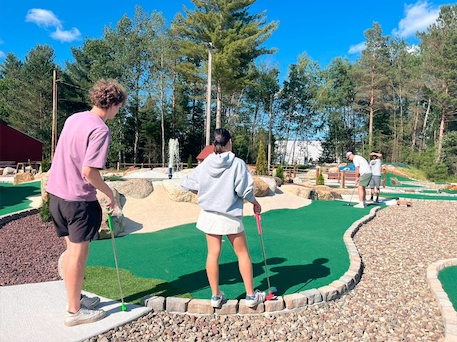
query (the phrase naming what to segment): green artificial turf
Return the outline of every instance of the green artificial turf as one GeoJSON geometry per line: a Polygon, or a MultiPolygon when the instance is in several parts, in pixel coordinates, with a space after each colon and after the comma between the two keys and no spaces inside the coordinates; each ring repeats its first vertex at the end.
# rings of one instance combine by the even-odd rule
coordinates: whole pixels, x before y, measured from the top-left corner
{"type": "MultiPolygon", "coordinates": [[[[166,297],[170,296],[188,298],[193,298],[190,294],[162,280],[154,279],[145,279],[134,276],[130,271],[120,270],[120,275],[124,301],[134,304],[139,304],[142,297],[149,295],[163,296],[166,297]]],[[[120,301],[121,299],[116,269],[101,267],[87,267],[85,271],[85,280],[83,286],[84,291],[95,293],[106,298],[120,301]]]]}
{"type": "MultiPolygon", "coordinates": [[[[441,190],[441,193],[456,194],[457,194],[457,191],[452,191],[448,189],[444,190],[441,190]]],[[[427,193],[436,193],[434,194],[438,193],[437,190],[423,190],[420,192],[427,193]]]]}
{"type": "Polygon", "coordinates": [[[444,289],[453,305],[454,309],[457,310],[457,280],[456,282],[457,276],[457,266],[452,266],[454,267],[448,267],[442,270],[439,274],[439,280],[441,281],[443,288],[444,289]]]}
{"type": "Polygon", "coordinates": [[[381,196],[387,198],[409,198],[413,199],[434,200],[457,200],[457,197],[449,196],[434,196],[418,194],[400,193],[381,193],[381,196]]]}
{"type": "MultiPolygon", "coordinates": [[[[349,256],[343,240],[343,234],[355,221],[368,214],[373,205],[363,210],[345,206],[339,201],[317,201],[306,207],[293,210],[273,210],[262,215],[262,227],[271,285],[277,288],[277,295],[289,294],[326,285],[341,277],[349,269],[349,256]]],[[[204,299],[211,296],[205,268],[207,250],[205,234],[198,230],[193,223],[151,233],[133,234],[116,239],[119,267],[131,271],[136,277],[162,279],[197,298],[204,299]]],[[[244,298],[245,290],[238,268],[237,259],[228,239],[224,236],[220,261],[220,280],[221,290],[225,292],[229,299],[244,298]]],[[[259,238],[254,217],[245,217],[243,221],[253,266],[254,286],[262,290],[268,290],[259,238]]],[[[111,240],[92,241],[87,265],[115,268],[111,240]]],[[[148,208],[151,212],[151,220],[154,220],[154,208],[148,208]]]]}
{"type": "Polygon", "coordinates": [[[37,181],[33,182],[25,183],[14,185],[11,183],[0,183],[0,216],[31,208],[30,204],[31,202],[27,197],[41,194],[41,181],[37,181]]]}
{"type": "Polygon", "coordinates": [[[391,187],[411,187],[415,188],[418,187],[422,187],[418,185],[401,184],[403,185],[392,185],[391,180],[392,177],[394,177],[398,179],[401,182],[407,181],[408,182],[415,182],[416,180],[392,174],[387,172],[386,175],[387,180],[386,181],[386,186],[391,187]]]}

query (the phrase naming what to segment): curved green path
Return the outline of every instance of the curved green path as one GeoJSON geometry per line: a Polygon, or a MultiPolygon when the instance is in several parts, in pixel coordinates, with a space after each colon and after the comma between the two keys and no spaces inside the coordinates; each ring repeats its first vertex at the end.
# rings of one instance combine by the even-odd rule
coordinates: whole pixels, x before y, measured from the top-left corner
{"type": "Polygon", "coordinates": [[[440,195],[435,196],[419,194],[401,193],[382,193],[381,191],[381,197],[390,198],[409,198],[413,199],[434,200],[449,200],[454,201],[452,200],[457,200],[457,197],[453,196],[438,196],[440,195]]]}
{"type": "MultiPolygon", "coordinates": [[[[278,295],[288,294],[326,285],[342,276],[349,269],[349,256],[343,240],[343,234],[355,221],[368,214],[374,206],[363,209],[343,206],[343,202],[337,201],[331,202],[317,201],[306,207],[294,210],[277,210],[268,212],[262,215],[262,226],[271,284],[278,289],[278,295]]],[[[178,288],[190,293],[195,298],[205,299],[211,296],[205,269],[206,254],[207,252],[205,234],[199,231],[193,223],[151,233],[133,234],[115,239],[120,269],[130,270],[136,277],[161,279],[178,288]]],[[[220,282],[222,291],[231,299],[244,298],[245,292],[239,271],[236,257],[228,240],[224,236],[220,264],[220,282]]],[[[244,217],[244,223],[253,264],[254,286],[265,291],[267,286],[259,237],[254,217],[244,217]]],[[[115,268],[111,240],[92,241],[87,266],[99,266],[115,268]]],[[[154,220],[154,208],[144,208],[151,211],[151,220],[154,220]]]]}
{"type": "Polygon", "coordinates": [[[11,183],[0,183],[0,216],[31,208],[30,204],[31,202],[27,197],[41,194],[41,181],[32,182],[15,185],[11,183]]]}
{"type": "Polygon", "coordinates": [[[457,280],[456,282],[457,276],[457,266],[452,266],[454,267],[448,267],[442,270],[439,274],[439,280],[441,281],[443,288],[444,289],[453,305],[454,309],[457,310],[457,280]]]}

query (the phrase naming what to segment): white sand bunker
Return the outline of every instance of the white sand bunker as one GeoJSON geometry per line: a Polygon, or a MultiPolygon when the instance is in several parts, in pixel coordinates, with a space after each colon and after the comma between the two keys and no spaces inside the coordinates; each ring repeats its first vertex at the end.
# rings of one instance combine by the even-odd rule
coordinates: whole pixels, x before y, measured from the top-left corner
{"type": "MultiPolygon", "coordinates": [[[[125,230],[122,235],[133,233],[145,233],[152,232],[184,224],[195,223],[201,210],[197,204],[185,202],[173,202],[164,191],[161,185],[155,184],[153,192],[146,198],[142,199],[126,198],[126,201],[122,208],[125,218],[125,230]]],[[[311,204],[311,200],[302,198],[287,192],[282,192],[280,187],[275,195],[257,198],[262,207],[263,212],[276,209],[296,209],[311,204]]],[[[253,206],[249,203],[245,203],[244,208],[244,216],[253,216],[253,206]]],[[[139,174],[136,171],[134,175],[139,174]]],[[[155,178],[153,177],[144,177],[147,178],[155,178]]]]}

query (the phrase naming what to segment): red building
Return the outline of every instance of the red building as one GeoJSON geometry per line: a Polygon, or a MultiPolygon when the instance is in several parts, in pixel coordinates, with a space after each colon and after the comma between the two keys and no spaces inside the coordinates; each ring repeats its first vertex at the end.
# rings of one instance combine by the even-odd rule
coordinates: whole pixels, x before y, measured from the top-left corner
{"type": "Polygon", "coordinates": [[[43,142],[10,126],[2,120],[0,120],[0,165],[15,165],[19,162],[25,162],[29,160],[34,161],[42,161],[42,152],[43,142]]]}

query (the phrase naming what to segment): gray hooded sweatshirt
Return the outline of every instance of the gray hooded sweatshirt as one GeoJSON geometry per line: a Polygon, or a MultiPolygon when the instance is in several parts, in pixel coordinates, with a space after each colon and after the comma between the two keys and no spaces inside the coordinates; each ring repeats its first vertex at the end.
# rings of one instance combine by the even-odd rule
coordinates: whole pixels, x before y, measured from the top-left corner
{"type": "Polygon", "coordinates": [[[191,173],[181,180],[181,187],[187,190],[198,190],[198,203],[203,210],[225,214],[232,216],[243,216],[243,198],[252,203],[255,199],[253,188],[254,182],[247,168],[245,162],[238,158],[231,152],[225,152],[220,154],[211,154],[191,173]]]}

